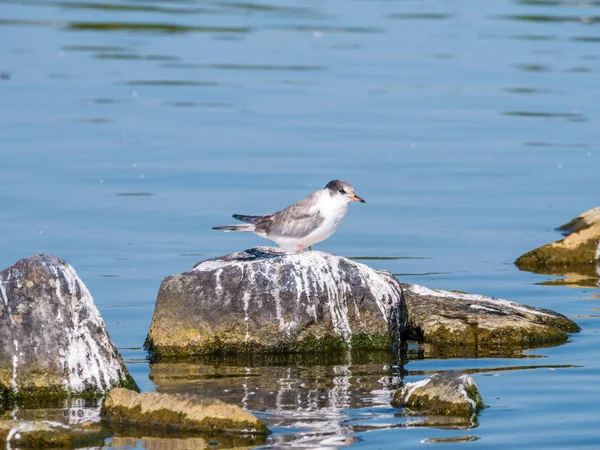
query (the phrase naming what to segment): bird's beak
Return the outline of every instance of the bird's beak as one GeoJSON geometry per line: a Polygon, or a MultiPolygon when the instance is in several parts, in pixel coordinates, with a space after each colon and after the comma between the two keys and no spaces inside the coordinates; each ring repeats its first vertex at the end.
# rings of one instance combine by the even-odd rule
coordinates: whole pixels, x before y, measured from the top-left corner
{"type": "Polygon", "coordinates": [[[365,200],[360,197],[356,195],[353,196],[348,198],[352,199],[351,200],[363,203],[366,203],[365,200]]]}

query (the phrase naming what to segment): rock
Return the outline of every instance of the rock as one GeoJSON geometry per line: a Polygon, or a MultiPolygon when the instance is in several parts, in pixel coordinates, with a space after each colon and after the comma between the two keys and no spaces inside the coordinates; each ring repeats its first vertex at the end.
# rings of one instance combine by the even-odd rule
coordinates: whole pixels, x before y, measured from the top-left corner
{"type": "Polygon", "coordinates": [[[573,219],[569,222],[557,228],[558,230],[562,231],[566,234],[570,234],[576,232],[578,232],[600,223],[600,207],[596,207],[581,214],[577,217],[573,219]]]}
{"type": "Polygon", "coordinates": [[[36,255],[22,260],[0,273],[0,377],[0,392],[6,397],[86,396],[99,395],[118,385],[135,385],[107,332],[103,321],[88,290],[71,266],[61,259],[47,255],[36,255]]]}
{"type": "Polygon", "coordinates": [[[49,421],[26,421],[0,420],[0,441],[5,442],[7,448],[37,448],[50,447],[54,448],[59,447],[82,447],[101,446],[108,435],[105,429],[100,426],[100,424],[92,422],[86,422],[75,425],[68,425],[57,422],[49,421]]]}
{"type": "Polygon", "coordinates": [[[152,392],[148,392],[141,394],[131,390],[120,388],[115,388],[110,391],[102,406],[101,415],[110,427],[120,430],[129,428],[140,429],[153,433],[162,432],[188,433],[201,432],[221,432],[263,435],[269,433],[268,429],[260,420],[250,413],[235,405],[230,405],[217,400],[202,400],[195,397],[176,394],[163,394],[152,392]]]}
{"type": "Polygon", "coordinates": [[[561,240],[542,246],[519,257],[515,262],[519,269],[540,273],[559,275],[567,273],[575,273],[597,280],[600,275],[600,206],[582,214],[568,223],[558,228],[569,235],[561,240]]]}
{"type": "Polygon", "coordinates": [[[433,289],[417,285],[402,284],[409,317],[408,334],[414,339],[442,347],[451,353],[472,354],[487,350],[510,350],[566,342],[569,332],[577,332],[581,330],[574,322],[562,315],[552,311],[525,305],[510,301],[480,295],[433,289]]]}
{"type": "Polygon", "coordinates": [[[348,259],[317,251],[289,254],[273,248],[258,247],[245,251],[202,262],[187,272],[165,278],[161,284],[146,345],[154,355],[183,355],[221,353],[255,353],[311,351],[344,347],[372,349],[389,349],[399,342],[407,320],[402,290],[399,282],[388,271],[377,271],[348,259]]]}
{"type": "Polygon", "coordinates": [[[409,383],[397,390],[391,402],[392,406],[407,408],[409,414],[459,416],[469,418],[485,407],[474,380],[470,376],[459,371],[448,371],[440,373],[436,373],[429,378],[413,383],[409,383]]]}

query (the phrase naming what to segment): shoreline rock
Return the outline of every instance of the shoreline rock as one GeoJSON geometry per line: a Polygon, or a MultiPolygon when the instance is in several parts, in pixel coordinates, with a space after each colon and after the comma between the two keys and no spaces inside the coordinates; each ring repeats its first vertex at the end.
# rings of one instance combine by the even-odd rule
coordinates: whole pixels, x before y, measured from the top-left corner
{"type": "Polygon", "coordinates": [[[388,271],[378,271],[348,259],[316,251],[299,254],[290,254],[274,248],[258,247],[198,263],[191,271],[165,278],[161,284],[146,344],[153,356],[170,355],[190,355],[220,353],[265,353],[319,351],[335,348],[389,349],[399,343],[407,321],[401,285],[388,271]]]}
{"type": "Polygon", "coordinates": [[[600,276],[600,207],[582,213],[576,218],[558,228],[567,235],[564,239],[547,244],[526,253],[519,257],[515,262],[519,269],[539,273],[555,275],[562,275],[566,273],[576,273],[597,280],[600,276]]]}
{"type": "Polygon", "coordinates": [[[397,390],[391,402],[391,406],[405,408],[405,413],[412,415],[460,416],[466,419],[471,419],[485,406],[472,377],[459,371],[452,370],[434,374],[429,378],[417,382],[409,383],[397,390]]]}
{"type": "Polygon", "coordinates": [[[99,396],[105,393],[115,386],[124,385],[137,388],[107,332],[103,321],[88,290],[73,268],[68,263],[54,256],[39,254],[19,261],[14,265],[0,272],[0,372],[0,391],[5,401],[31,397],[99,396]]]}
{"type": "Polygon", "coordinates": [[[443,348],[451,353],[470,354],[492,349],[505,350],[527,348],[543,345],[567,342],[568,334],[580,331],[579,326],[566,317],[556,312],[491,297],[429,288],[417,285],[403,284],[404,292],[409,318],[407,337],[443,348]]]}
{"type": "Polygon", "coordinates": [[[257,418],[249,412],[235,405],[226,404],[219,400],[204,400],[193,396],[176,394],[164,394],[152,392],[148,392],[141,394],[131,390],[120,388],[115,388],[110,391],[103,404],[101,414],[103,420],[110,427],[119,431],[131,429],[136,431],[143,430],[152,433],[187,433],[191,434],[204,432],[219,433],[236,433],[250,435],[269,435],[269,429],[257,418]]]}

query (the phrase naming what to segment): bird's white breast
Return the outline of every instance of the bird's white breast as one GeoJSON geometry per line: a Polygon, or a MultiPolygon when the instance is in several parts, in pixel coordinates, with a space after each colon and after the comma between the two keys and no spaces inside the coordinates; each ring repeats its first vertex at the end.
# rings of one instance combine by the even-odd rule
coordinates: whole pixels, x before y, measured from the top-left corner
{"type": "Polygon", "coordinates": [[[345,215],[348,209],[348,202],[339,197],[335,198],[328,193],[330,192],[323,190],[319,197],[315,209],[324,219],[322,223],[311,233],[303,239],[305,246],[312,245],[328,238],[336,231],[341,221],[345,215]]]}
{"type": "Polygon", "coordinates": [[[279,244],[281,248],[288,251],[295,251],[299,245],[306,247],[311,246],[324,240],[331,236],[337,229],[348,209],[348,202],[342,197],[332,197],[327,189],[317,192],[316,201],[308,212],[309,214],[320,215],[324,219],[320,225],[306,236],[302,237],[285,237],[279,236],[270,238],[279,244]]]}

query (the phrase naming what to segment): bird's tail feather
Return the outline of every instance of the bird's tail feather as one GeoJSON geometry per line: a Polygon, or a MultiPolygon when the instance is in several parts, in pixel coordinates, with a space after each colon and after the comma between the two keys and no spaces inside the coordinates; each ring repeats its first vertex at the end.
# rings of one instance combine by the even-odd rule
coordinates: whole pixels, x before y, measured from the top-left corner
{"type": "Polygon", "coordinates": [[[234,225],[218,226],[211,228],[214,230],[222,230],[228,232],[234,231],[235,232],[253,232],[255,228],[256,227],[252,224],[246,224],[242,225],[234,225]]]}
{"type": "Polygon", "coordinates": [[[234,214],[232,217],[235,219],[240,220],[240,221],[252,224],[256,224],[263,216],[259,215],[246,215],[234,214]]]}

